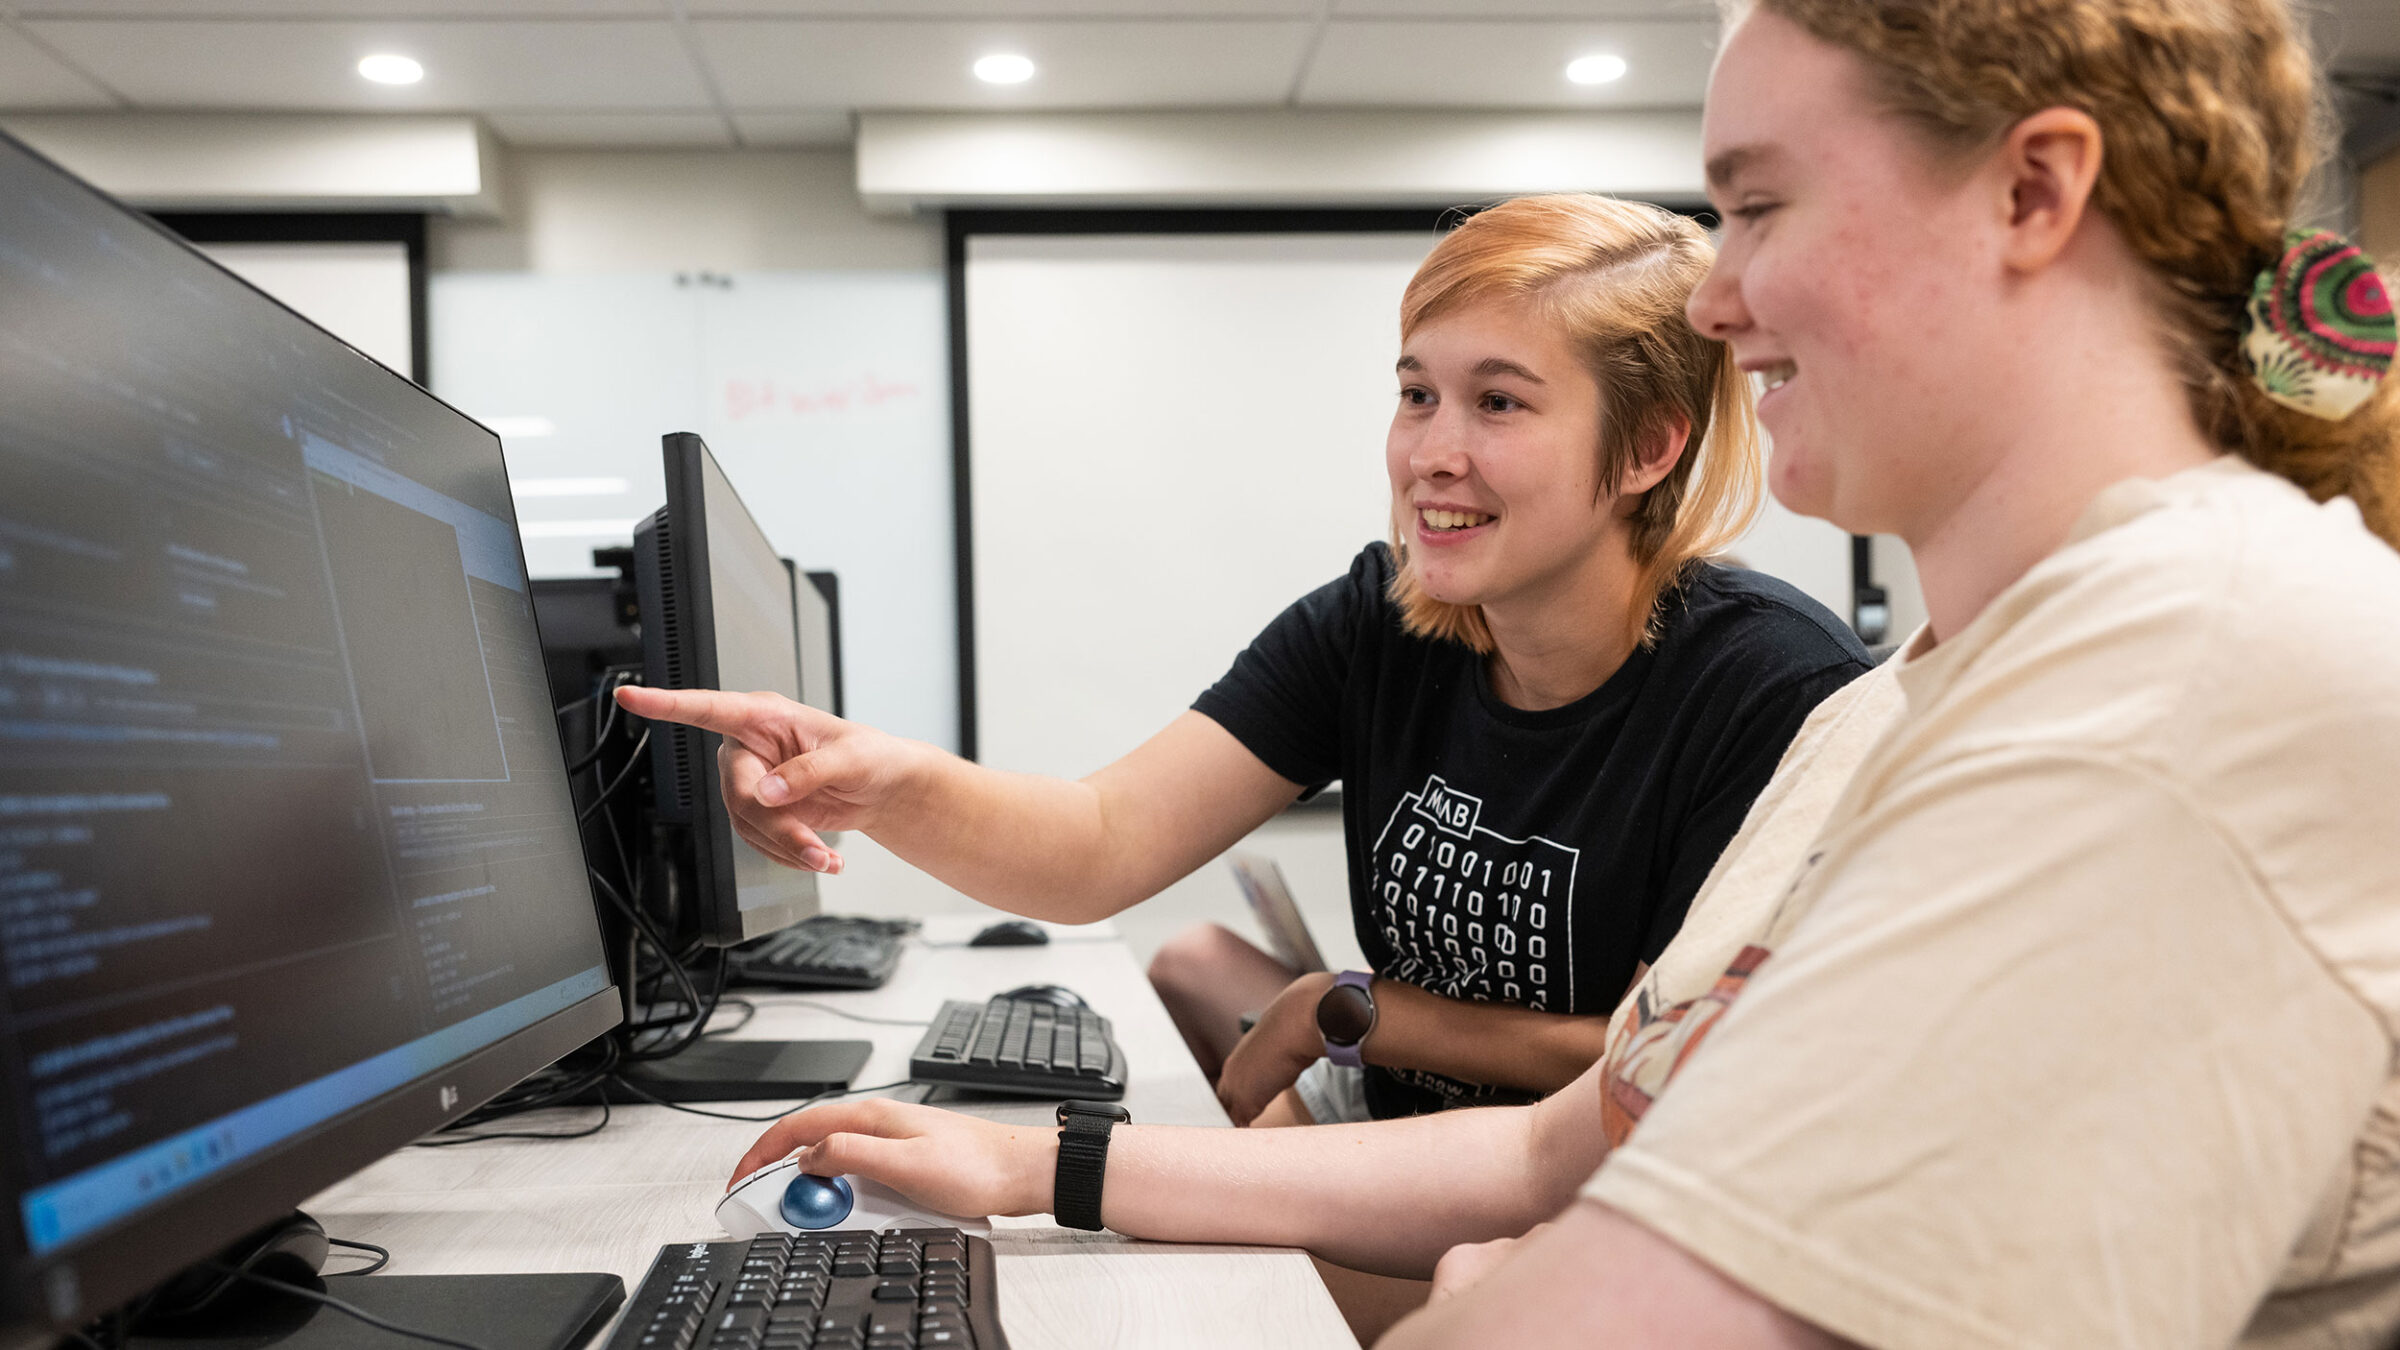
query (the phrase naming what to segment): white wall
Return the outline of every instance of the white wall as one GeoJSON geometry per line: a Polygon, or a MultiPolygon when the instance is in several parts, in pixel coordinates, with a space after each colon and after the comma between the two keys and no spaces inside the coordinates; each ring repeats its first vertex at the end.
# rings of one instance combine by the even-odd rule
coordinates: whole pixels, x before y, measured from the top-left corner
{"type": "Polygon", "coordinates": [[[500,187],[506,216],[498,221],[435,220],[428,242],[433,271],[618,273],[632,271],[941,270],[941,230],[934,221],[870,216],[858,204],[852,156],[847,149],[767,151],[510,151],[500,187]]]}

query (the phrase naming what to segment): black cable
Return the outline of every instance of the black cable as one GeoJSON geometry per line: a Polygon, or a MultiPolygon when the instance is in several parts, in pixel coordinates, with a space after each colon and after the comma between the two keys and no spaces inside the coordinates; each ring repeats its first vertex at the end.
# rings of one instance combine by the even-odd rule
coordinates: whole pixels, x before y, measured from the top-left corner
{"type": "Polygon", "coordinates": [[[728,950],[720,947],[710,992],[704,1001],[700,998],[682,962],[670,959],[672,968],[681,975],[680,982],[692,996],[690,1005],[692,1013],[687,1030],[678,1038],[663,1037],[651,1046],[628,1051],[628,1058],[637,1061],[666,1059],[682,1052],[698,1041],[713,1017],[727,983],[728,950]]]}
{"type": "Polygon", "coordinates": [[[908,1086],[914,1080],[908,1079],[867,1087],[836,1089],[810,1097],[785,1110],[767,1116],[750,1116],[711,1111],[664,1100],[645,1091],[629,1080],[617,1075],[611,1080],[649,1103],[677,1111],[717,1119],[751,1123],[770,1123],[827,1100],[908,1086]]]}
{"type": "Polygon", "coordinates": [[[703,1038],[719,1036],[738,1031],[746,1027],[756,1015],[757,1005],[748,999],[747,998],[720,999],[718,1007],[720,1011],[728,1007],[740,1009],[742,1015],[740,1019],[724,1027],[711,1026],[702,1033],[703,1038]]]}
{"type": "Polygon", "coordinates": [[[212,1268],[285,1294],[319,1304],[396,1335],[461,1350],[486,1350],[484,1346],[397,1325],[350,1303],[298,1285],[213,1261],[204,1263],[212,1268]]]}
{"type": "Polygon", "coordinates": [[[793,1005],[806,1007],[857,1022],[880,1025],[908,1027],[924,1027],[932,1025],[930,1020],[912,1020],[877,1017],[848,1011],[838,1006],[803,998],[778,998],[778,1006],[793,1005]]]}
{"type": "Polygon", "coordinates": [[[618,773],[578,815],[576,823],[580,829],[631,777],[652,734],[650,730],[646,728],[628,753],[628,759],[618,773]]]}
{"type": "Polygon", "coordinates": [[[377,1257],[374,1263],[361,1269],[338,1272],[328,1277],[347,1277],[373,1274],[387,1266],[391,1259],[391,1251],[378,1245],[336,1238],[327,1237],[328,1245],[372,1253],[377,1257]]]}
{"type": "MultiPolygon", "coordinates": [[[[451,1134],[447,1137],[415,1141],[417,1147],[440,1148],[493,1140],[561,1140],[588,1137],[603,1130],[611,1121],[611,1107],[605,1096],[606,1086],[601,1086],[600,1118],[587,1127],[570,1131],[481,1131],[451,1134]]],[[[513,1114],[544,1108],[530,1105],[514,1108],[513,1114]]]]}
{"type": "MultiPolygon", "coordinates": [[[[616,891],[596,869],[587,869],[591,878],[607,899],[624,913],[639,935],[651,945],[668,963],[667,969],[674,975],[684,994],[688,1005],[696,1009],[702,1004],[699,992],[680,963],[674,961],[670,950],[645,916],[616,891]]],[[[664,1057],[655,1049],[637,1050],[630,1047],[624,1052],[629,1059],[650,1059],[664,1057]]]]}

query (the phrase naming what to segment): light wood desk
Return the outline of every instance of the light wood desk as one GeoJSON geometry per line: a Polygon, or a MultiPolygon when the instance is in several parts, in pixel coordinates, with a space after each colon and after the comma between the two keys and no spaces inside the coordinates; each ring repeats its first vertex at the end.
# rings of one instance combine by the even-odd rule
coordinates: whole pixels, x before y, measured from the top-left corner
{"type": "MultiPolygon", "coordinates": [[[[302,1205],[336,1236],[390,1247],[392,1274],[594,1271],[615,1272],[634,1291],[661,1244],[723,1238],[712,1212],[733,1166],[765,1126],[717,1120],[645,1105],[616,1108],[608,1128],[588,1138],[550,1141],[490,1141],[439,1149],[405,1148],[302,1205]]],[[[1283,1249],[1155,1244],[1059,1228],[1044,1218],[995,1221],[1000,1316],[1014,1350],[1100,1350],[1118,1347],[1355,1347],[1355,1342],[1304,1253],[1283,1249]]],[[[1224,1126],[1226,1118],[1125,946],[1106,925],[1066,931],[1046,946],[972,949],[962,944],[988,918],[947,916],[928,920],[921,940],[913,940],[882,990],[797,996],[741,991],[760,1008],[739,1038],[868,1040],[876,1048],[857,1082],[860,1086],[900,1081],[922,1029],[846,1021],[825,1008],[887,1018],[929,1019],[944,998],[975,1000],[1027,983],[1057,983],[1073,989],[1111,1021],[1130,1073],[1125,1103],[1137,1122],[1224,1126]]],[[[931,1099],[992,1119],[1050,1124],[1051,1102],[965,1098],[943,1089],[931,1099]]],[[[556,1110],[517,1116],[498,1129],[569,1130],[595,1119],[595,1110],[556,1110]]],[[[782,1104],[763,1102],[711,1108],[763,1117],[782,1104]]],[[[928,1092],[912,1085],[889,1094],[913,1100],[928,1092]]]]}

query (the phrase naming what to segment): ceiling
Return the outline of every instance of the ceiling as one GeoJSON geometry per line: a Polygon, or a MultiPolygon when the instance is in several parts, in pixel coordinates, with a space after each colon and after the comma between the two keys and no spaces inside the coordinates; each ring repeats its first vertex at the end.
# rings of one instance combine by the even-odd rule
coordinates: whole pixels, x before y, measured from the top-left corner
{"type": "MultiPolygon", "coordinates": [[[[0,0],[0,110],[462,111],[482,115],[506,141],[535,146],[761,146],[847,143],[855,111],[876,109],[948,110],[1245,107],[1689,107],[1699,103],[1717,26],[1711,0],[412,0],[0,0]],[[359,57],[388,50],[418,58],[427,73],[406,89],[372,85],[354,73],[359,57]],[[968,72],[976,57],[1004,49],[1032,57],[1040,73],[1023,86],[985,86],[968,72]],[[1580,88],[1563,78],[1569,59],[1602,51],[1624,57],[1630,72],[1612,84],[1580,88]]],[[[2316,0],[2318,35],[2339,69],[2400,75],[2400,4],[2392,0],[2316,0]]]]}

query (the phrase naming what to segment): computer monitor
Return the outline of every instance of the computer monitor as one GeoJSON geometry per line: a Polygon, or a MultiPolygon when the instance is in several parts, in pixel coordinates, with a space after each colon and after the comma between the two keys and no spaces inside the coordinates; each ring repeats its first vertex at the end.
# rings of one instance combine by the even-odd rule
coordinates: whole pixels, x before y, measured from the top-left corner
{"type": "Polygon", "coordinates": [[[499,439],[8,138],[0,137],[0,1085],[0,1342],[33,1326],[67,1327],[106,1311],[587,1042],[618,1023],[546,682],[499,439]]]}
{"type": "Polygon", "coordinates": [[[832,571],[798,572],[798,624],[801,660],[801,702],[837,716],[845,716],[844,701],[838,576],[832,571]]]}
{"type": "MultiPolygon", "coordinates": [[[[770,691],[801,699],[801,671],[794,577],[698,435],[673,432],[663,438],[667,504],[635,530],[635,556],[646,683],[654,687],[770,691]]],[[[784,928],[818,912],[816,876],[783,866],[740,840],[722,803],[717,734],[661,723],[650,731],[657,819],[685,827],[696,893],[682,898],[688,938],[723,948],[784,928]]]]}

